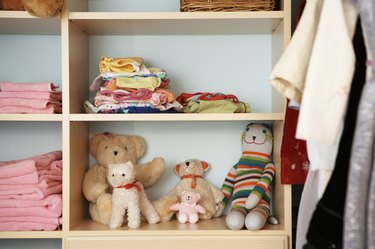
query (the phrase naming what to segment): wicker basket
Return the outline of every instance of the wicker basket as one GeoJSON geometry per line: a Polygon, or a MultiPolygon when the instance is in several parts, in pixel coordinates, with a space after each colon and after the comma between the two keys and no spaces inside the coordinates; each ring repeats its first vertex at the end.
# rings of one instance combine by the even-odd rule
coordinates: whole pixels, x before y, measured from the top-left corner
{"type": "Polygon", "coordinates": [[[246,11],[269,11],[275,9],[275,0],[180,0],[180,10],[183,12],[195,12],[200,11],[219,12],[223,12],[246,11]]]}

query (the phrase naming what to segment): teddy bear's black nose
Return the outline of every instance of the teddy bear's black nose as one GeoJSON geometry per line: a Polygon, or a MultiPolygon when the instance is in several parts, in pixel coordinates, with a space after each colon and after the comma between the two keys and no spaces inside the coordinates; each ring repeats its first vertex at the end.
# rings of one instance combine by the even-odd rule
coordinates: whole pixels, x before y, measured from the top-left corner
{"type": "Polygon", "coordinates": [[[256,138],[256,136],[251,137],[253,138],[254,141],[256,138]]]}
{"type": "Polygon", "coordinates": [[[190,162],[186,162],[186,165],[189,166],[190,164],[190,162]]]}
{"type": "Polygon", "coordinates": [[[119,151],[114,151],[114,155],[117,156],[118,152],[119,151]]]}

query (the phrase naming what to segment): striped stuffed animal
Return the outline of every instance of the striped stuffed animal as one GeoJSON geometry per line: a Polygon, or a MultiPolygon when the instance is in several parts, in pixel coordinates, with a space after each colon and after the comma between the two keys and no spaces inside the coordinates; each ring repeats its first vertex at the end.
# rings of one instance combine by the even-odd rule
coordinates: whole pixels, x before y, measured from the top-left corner
{"type": "Polygon", "coordinates": [[[230,170],[221,188],[225,196],[223,203],[225,207],[231,199],[232,207],[226,217],[226,223],[229,228],[233,230],[237,230],[242,229],[245,225],[248,230],[260,230],[265,224],[270,214],[270,206],[271,194],[270,185],[273,179],[275,172],[275,167],[271,160],[271,155],[273,144],[273,137],[269,128],[262,124],[252,124],[247,125],[246,130],[242,135],[242,155],[240,159],[230,170]]]}

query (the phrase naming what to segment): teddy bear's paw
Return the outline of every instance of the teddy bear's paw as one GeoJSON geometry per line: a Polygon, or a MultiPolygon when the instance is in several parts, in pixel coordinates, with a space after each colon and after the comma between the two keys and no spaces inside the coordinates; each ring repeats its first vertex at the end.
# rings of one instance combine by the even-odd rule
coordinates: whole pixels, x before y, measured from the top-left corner
{"type": "Polygon", "coordinates": [[[199,219],[198,215],[196,214],[192,214],[191,216],[190,214],[189,221],[189,222],[193,224],[197,222],[199,219]]]}
{"type": "Polygon", "coordinates": [[[218,202],[216,208],[217,210],[214,216],[216,219],[216,217],[220,217],[223,213],[225,209],[225,207],[223,203],[221,201],[219,204],[218,202]]]}
{"type": "Polygon", "coordinates": [[[161,173],[164,172],[164,171],[166,167],[164,159],[160,157],[157,157],[152,160],[153,169],[154,167],[155,171],[157,168],[156,174],[157,172],[161,173]]]}
{"type": "Polygon", "coordinates": [[[109,224],[110,229],[116,229],[120,227],[120,224],[112,222],[109,224]]]}
{"type": "Polygon", "coordinates": [[[183,224],[187,222],[188,220],[188,216],[185,214],[179,214],[178,217],[178,221],[183,224]]]}
{"type": "Polygon", "coordinates": [[[245,214],[239,211],[231,211],[226,217],[226,223],[228,227],[232,230],[240,230],[244,227],[245,221],[245,214]]]}
{"type": "Polygon", "coordinates": [[[245,206],[248,209],[252,209],[259,203],[260,199],[256,194],[250,194],[246,201],[245,206]]]}

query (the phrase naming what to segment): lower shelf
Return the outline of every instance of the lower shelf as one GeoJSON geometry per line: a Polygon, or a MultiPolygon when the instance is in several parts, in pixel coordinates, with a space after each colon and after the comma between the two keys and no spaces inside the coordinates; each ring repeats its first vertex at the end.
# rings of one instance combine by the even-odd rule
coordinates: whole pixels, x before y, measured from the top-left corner
{"type": "Polygon", "coordinates": [[[211,249],[226,249],[234,247],[239,248],[275,249],[288,249],[288,236],[203,236],[173,236],[167,235],[165,236],[139,236],[117,237],[113,236],[77,237],[67,237],[65,240],[65,249],[100,249],[104,248],[119,249],[127,248],[138,249],[152,248],[155,249],[176,248],[183,249],[199,248],[211,249]]]}
{"type": "Polygon", "coordinates": [[[25,238],[25,239],[30,238],[34,239],[37,238],[44,238],[42,239],[49,238],[61,238],[64,236],[63,235],[62,231],[0,231],[0,239],[4,239],[25,238]]]}
{"type": "Polygon", "coordinates": [[[124,226],[119,229],[113,230],[102,224],[88,220],[83,221],[70,229],[69,234],[75,236],[113,235],[187,235],[259,235],[287,235],[289,234],[284,225],[280,224],[276,225],[267,224],[262,230],[256,231],[241,230],[239,231],[230,230],[225,223],[225,217],[222,217],[209,220],[201,220],[194,224],[180,224],[176,219],[169,222],[154,224],[143,223],[139,229],[130,229],[124,226]]]}

